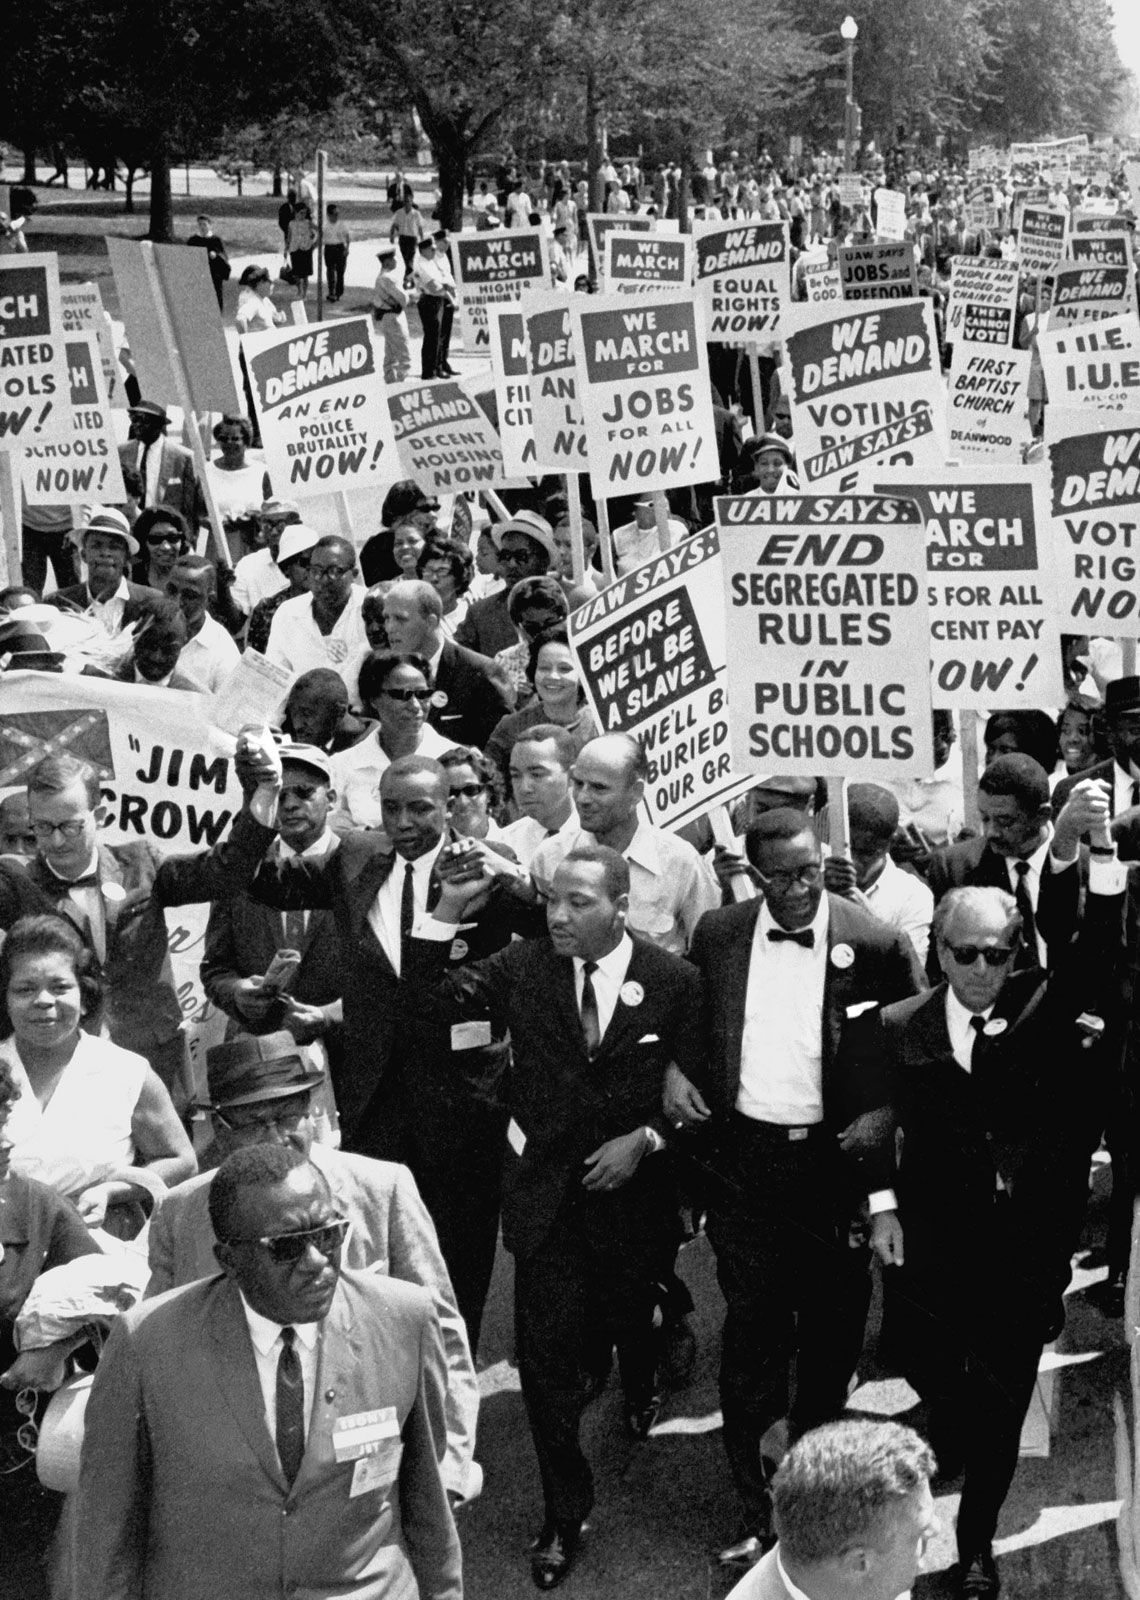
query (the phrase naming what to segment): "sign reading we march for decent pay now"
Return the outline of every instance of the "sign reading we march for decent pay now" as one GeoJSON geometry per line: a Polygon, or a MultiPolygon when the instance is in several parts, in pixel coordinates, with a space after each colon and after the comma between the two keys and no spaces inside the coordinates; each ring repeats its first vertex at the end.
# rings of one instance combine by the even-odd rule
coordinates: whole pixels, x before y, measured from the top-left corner
{"type": "Polygon", "coordinates": [[[716,503],[724,585],[733,757],[740,769],[771,775],[811,773],[865,779],[929,774],[933,769],[926,562],[920,510],[913,501],[872,496],[773,496],[719,498],[716,503]]]}
{"type": "Polygon", "coordinates": [[[660,294],[635,300],[617,294],[570,302],[571,335],[578,375],[578,396],[585,426],[590,476],[595,494],[616,494],[626,489],[650,491],[707,481],[719,472],[705,339],[691,294],[660,294]]]}
{"type": "Polygon", "coordinates": [[[360,486],[390,484],[402,477],[382,374],[376,360],[369,318],[358,317],[297,328],[245,335],[241,341],[254,390],[269,473],[277,492],[292,499],[360,486]]]}

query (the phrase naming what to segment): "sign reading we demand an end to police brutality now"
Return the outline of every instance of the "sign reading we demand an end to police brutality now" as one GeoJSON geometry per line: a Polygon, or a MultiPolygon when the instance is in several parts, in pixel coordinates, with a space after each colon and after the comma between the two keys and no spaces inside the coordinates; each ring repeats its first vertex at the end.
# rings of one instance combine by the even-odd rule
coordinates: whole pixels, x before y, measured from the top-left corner
{"type": "Polygon", "coordinates": [[[502,229],[455,235],[451,240],[465,351],[469,353],[489,350],[490,340],[487,311],[490,305],[517,301],[526,290],[549,288],[551,281],[547,240],[540,230],[502,229]]]}
{"type": "Polygon", "coordinates": [[[933,769],[926,558],[921,513],[916,503],[873,495],[720,497],[716,503],[724,587],[733,758],[740,769],[772,775],[819,775],[868,779],[929,774],[933,769]]]}
{"type": "Polygon", "coordinates": [[[591,480],[595,495],[660,490],[711,480],[719,471],[705,340],[692,294],[669,293],[637,298],[615,295],[570,301],[570,322],[591,480]]]}
{"type": "Polygon", "coordinates": [[[797,305],[790,310],[786,368],[799,461],[798,476],[805,490],[847,491],[855,488],[860,468],[867,464],[940,467],[946,458],[945,405],[932,309],[929,300],[913,299],[865,306],[797,305]]]}
{"type": "Polygon", "coordinates": [[[1059,616],[1061,632],[1135,637],[1140,630],[1140,408],[1112,416],[1086,411],[1060,410],[1051,405],[1046,410],[1046,439],[1049,468],[1049,489],[1060,597],[1059,616]]]}
{"type": "Polygon", "coordinates": [[[402,477],[381,371],[376,360],[369,317],[355,318],[246,335],[241,340],[254,391],[269,472],[277,494],[296,499],[359,486],[391,484],[402,477]]]}
{"type": "Polygon", "coordinates": [[[710,526],[638,567],[569,615],[569,635],[594,717],[602,732],[625,732],[641,741],[649,764],[644,806],[654,826],[675,828],[736,797],[754,783],[754,775],[733,766],[727,698],[723,586],[717,530],[710,526]]]}

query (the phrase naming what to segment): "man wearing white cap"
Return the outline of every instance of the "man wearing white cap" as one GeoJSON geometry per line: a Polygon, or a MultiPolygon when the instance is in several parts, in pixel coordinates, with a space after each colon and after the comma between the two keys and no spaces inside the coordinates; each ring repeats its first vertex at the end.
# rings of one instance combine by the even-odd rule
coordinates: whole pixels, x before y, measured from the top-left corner
{"type": "Polygon", "coordinates": [[[372,301],[373,315],[384,341],[384,378],[387,383],[402,382],[409,377],[411,363],[410,332],[406,314],[406,308],[418,298],[418,292],[405,290],[403,267],[394,244],[387,244],[377,252],[380,268],[373,290],[372,301]]]}
{"type": "Polygon", "coordinates": [[[286,526],[300,522],[300,511],[295,501],[269,500],[263,503],[257,515],[258,528],[265,544],[241,558],[236,565],[229,597],[233,606],[249,617],[260,602],[273,596],[289,587],[289,581],[280,567],[278,557],[280,544],[286,526]]]}
{"type": "Polygon", "coordinates": [[[101,507],[94,511],[80,535],[80,547],[87,574],[85,582],[63,588],[46,599],[61,610],[81,609],[95,616],[110,635],[117,635],[127,626],[148,616],[162,597],[157,590],[131,582],[126,576],[130,561],[139,554],[139,546],[123,513],[113,508],[101,507]]]}
{"type": "MultiPolygon", "coordinates": [[[[524,509],[507,520],[493,525],[490,530],[504,583],[502,590],[472,605],[455,634],[455,644],[489,657],[518,644],[519,633],[509,614],[508,604],[511,589],[524,578],[543,575],[558,566],[553,527],[544,517],[524,509]]],[[[590,597],[584,589],[574,589],[567,593],[571,609],[590,597]]]]}
{"type": "Polygon", "coordinates": [[[265,653],[274,616],[284,602],[309,593],[309,557],[320,536],[314,529],[299,522],[285,527],[276,550],[276,564],[286,580],[286,586],[258,602],[250,617],[246,634],[247,647],[265,653]]]}

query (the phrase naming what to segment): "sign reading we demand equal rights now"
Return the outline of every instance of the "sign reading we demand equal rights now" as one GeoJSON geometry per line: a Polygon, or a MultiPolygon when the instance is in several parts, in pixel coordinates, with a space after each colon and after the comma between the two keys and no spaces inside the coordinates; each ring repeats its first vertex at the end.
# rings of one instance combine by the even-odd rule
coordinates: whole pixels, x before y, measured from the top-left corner
{"type": "Polygon", "coordinates": [[[358,317],[297,328],[245,335],[241,341],[255,394],[269,473],[277,493],[295,499],[358,486],[391,484],[402,477],[381,369],[376,359],[369,318],[358,317]]]}

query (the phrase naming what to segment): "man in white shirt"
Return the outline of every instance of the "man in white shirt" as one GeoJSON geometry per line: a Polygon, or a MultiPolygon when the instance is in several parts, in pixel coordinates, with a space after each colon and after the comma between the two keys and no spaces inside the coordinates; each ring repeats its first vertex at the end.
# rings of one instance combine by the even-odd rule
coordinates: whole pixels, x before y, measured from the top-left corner
{"type": "Polygon", "coordinates": [[[522,866],[529,870],[538,849],[547,839],[557,837],[568,843],[580,834],[580,825],[570,789],[570,773],[576,753],[574,740],[566,729],[553,724],[539,724],[526,730],[511,749],[509,760],[511,794],[520,815],[503,829],[503,842],[510,847],[522,866]]]}
{"type": "Polygon", "coordinates": [[[259,529],[265,542],[262,548],[245,555],[237,562],[230,591],[230,602],[248,618],[259,603],[288,588],[289,580],[276,563],[285,526],[300,524],[299,506],[294,502],[271,500],[263,503],[258,516],[259,529]]]}
{"type": "Polygon", "coordinates": [[[626,734],[608,734],[588,742],[579,753],[571,770],[571,785],[580,826],[578,836],[561,834],[541,844],[532,861],[532,878],[540,894],[546,895],[558,864],[579,841],[605,844],[628,859],[631,877],[629,927],[672,954],[685,954],[702,914],[720,905],[721,894],[711,867],[692,846],[678,836],[650,826],[640,815],[648,769],[646,755],[639,742],[626,734]]]}
{"type": "Polygon", "coordinates": [[[288,669],[295,678],[316,667],[333,667],[343,679],[355,705],[360,665],[370,651],[361,611],[365,591],[356,585],[357,559],[352,542],[339,536],[325,536],[314,547],[310,558],[309,575],[312,592],[284,602],[273,616],[266,652],[268,659],[288,669]]]}
{"type": "Polygon", "coordinates": [[[440,309],[440,326],[436,365],[436,375],[446,377],[457,376],[449,364],[450,344],[458,296],[448,248],[448,235],[446,229],[438,229],[433,236],[436,247],[434,262],[443,282],[446,293],[440,309]]]}
{"type": "Polygon", "coordinates": [[[215,694],[239,663],[240,654],[234,640],[208,612],[209,601],[216,594],[216,574],[212,563],[205,557],[189,554],[178,559],[166,583],[166,594],[180,604],[186,626],[188,640],[180,652],[177,665],[180,673],[203,693],[215,694]]]}
{"type": "Polygon", "coordinates": [[[825,864],[825,879],[828,889],[854,898],[881,921],[909,937],[920,962],[926,963],[934,901],[931,890],[920,878],[896,865],[888,852],[898,824],[899,812],[897,799],[890,791],[874,783],[848,785],[846,796],[850,841],[851,863],[832,855],[825,864]]]}
{"type": "Polygon", "coordinates": [[[419,310],[423,333],[421,356],[421,378],[425,381],[442,375],[439,370],[441,322],[445,304],[455,293],[449,287],[439,266],[434,238],[430,235],[420,240],[413,268],[413,285],[419,294],[419,310]]]}
{"type": "Polygon", "coordinates": [[[327,301],[334,304],[343,297],[346,271],[351,236],[346,224],[340,220],[338,205],[330,202],[326,207],[326,220],[323,231],[324,257],[328,287],[327,301]]]}

